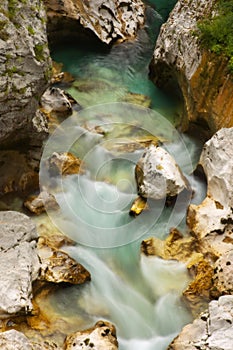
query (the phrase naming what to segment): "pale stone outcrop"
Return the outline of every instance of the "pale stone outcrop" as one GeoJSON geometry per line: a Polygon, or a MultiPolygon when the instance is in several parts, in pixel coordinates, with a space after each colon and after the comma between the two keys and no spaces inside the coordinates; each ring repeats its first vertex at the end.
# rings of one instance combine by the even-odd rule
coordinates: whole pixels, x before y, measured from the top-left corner
{"type": "Polygon", "coordinates": [[[213,279],[214,287],[212,293],[216,296],[227,294],[232,294],[233,296],[233,246],[232,249],[228,252],[224,253],[216,262],[214,266],[214,274],[213,279]]]}
{"type": "MultiPolygon", "coordinates": [[[[66,23],[64,30],[69,33],[69,26],[71,31],[75,32],[74,26],[79,24],[92,32],[102,41],[108,44],[117,39],[124,40],[136,37],[138,28],[144,24],[144,12],[145,8],[143,2],[140,0],[127,0],[123,1],[119,0],[111,0],[107,1],[101,0],[91,0],[87,1],[81,0],[54,0],[44,0],[47,9],[47,13],[49,21],[49,33],[54,37],[53,33],[60,30],[64,25],[66,23]]],[[[80,29],[80,38],[82,34],[80,29]]],[[[58,40],[56,36],[54,40],[58,40]]]]}
{"type": "Polygon", "coordinates": [[[51,62],[48,47],[46,29],[46,15],[42,1],[31,0],[21,1],[14,1],[2,0],[0,6],[0,144],[6,146],[14,144],[24,139],[31,139],[34,146],[38,137],[41,146],[41,135],[38,135],[38,123],[32,123],[38,106],[40,97],[46,88],[50,75],[51,62]]]}
{"type": "Polygon", "coordinates": [[[200,349],[211,350],[231,350],[233,341],[233,296],[228,295],[220,297],[218,301],[211,301],[208,307],[208,310],[198,318],[191,324],[185,326],[177,338],[172,342],[168,348],[168,350],[196,350],[200,349]]]}
{"type": "Polygon", "coordinates": [[[29,339],[22,333],[18,331],[14,330],[10,330],[5,332],[0,333],[0,348],[6,350],[62,350],[57,344],[48,342],[48,341],[41,343],[31,343],[29,339]]]}
{"type": "Polygon", "coordinates": [[[37,233],[35,225],[26,215],[11,211],[0,212],[0,264],[1,268],[0,277],[0,318],[19,313],[29,313],[32,309],[32,305],[31,301],[32,297],[32,282],[37,279],[40,266],[39,260],[36,251],[36,245],[37,233]]]}
{"type": "Polygon", "coordinates": [[[169,153],[162,148],[152,145],[147,148],[142,156],[139,160],[136,166],[135,172],[137,183],[138,188],[138,192],[142,197],[149,198],[157,200],[178,195],[183,190],[188,187],[188,183],[174,159],[169,153]]]}
{"type": "MultiPolygon", "coordinates": [[[[204,146],[200,159],[200,163],[203,168],[207,178],[207,196],[203,202],[199,205],[190,205],[187,217],[188,224],[193,234],[200,240],[202,240],[202,245],[208,246],[212,245],[212,251],[218,258],[222,253],[231,249],[232,243],[232,230],[233,216],[232,212],[233,202],[233,166],[232,162],[233,156],[233,128],[225,128],[218,131],[204,146]]],[[[208,247],[205,251],[211,252],[211,251],[208,247]]]]}
{"type": "Polygon", "coordinates": [[[213,133],[222,127],[229,127],[233,126],[233,102],[232,98],[233,88],[233,83],[227,67],[227,60],[223,57],[212,54],[202,48],[198,35],[198,30],[197,25],[198,21],[216,13],[214,6],[216,2],[215,0],[179,0],[170,14],[168,21],[162,27],[156,45],[153,58],[151,64],[151,75],[154,82],[161,87],[174,91],[174,86],[178,85],[181,91],[184,101],[185,112],[184,113],[184,127],[188,127],[189,122],[201,123],[208,128],[210,133],[213,133]]]}
{"type": "Polygon", "coordinates": [[[77,332],[67,337],[65,343],[65,350],[80,350],[84,349],[89,350],[93,349],[104,350],[118,350],[118,344],[116,336],[116,330],[113,324],[105,321],[98,321],[93,328],[86,330],[77,332]]]}

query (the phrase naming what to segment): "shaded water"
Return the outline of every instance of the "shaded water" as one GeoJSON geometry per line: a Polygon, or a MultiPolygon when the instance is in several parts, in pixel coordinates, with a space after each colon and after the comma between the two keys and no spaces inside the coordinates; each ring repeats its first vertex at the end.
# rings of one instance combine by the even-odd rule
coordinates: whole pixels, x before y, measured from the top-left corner
{"type": "MultiPolygon", "coordinates": [[[[64,68],[73,74],[76,79],[69,91],[83,107],[89,107],[67,119],[54,133],[45,148],[44,159],[51,155],[53,151],[71,151],[85,161],[86,175],[74,175],[63,179],[51,178],[42,162],[40,175],[41,187],[47,187],[55,196],[61,208],[59,213],[48,212],[50,216],[59,229],[80,244],[74,247],[65,247],[66,251],[84,265],[92,273],[92,282],[84,286],[76,286],[57,291],[49,300],[61,317],[72,319],[73,329],[76,321],[77,328],[85,328],[101,318],[111,320],[117,327],[120,350],[140,349],[145,350],[164,350],[185,324],[191,320],[191,316],[181,300],[182,291],[189,282],[189,276],[184,265],[175,261],[165,261],[156,257],[140,257],[140,244],[142,239],[153,236],[163,239],[167,236],[171,227],[178,227],[185,233],[185,215],[187,206],[191,199],[190,194],[179,195],[173,207],[166,207],[164,201],[157,202],[149,201],[150,210],[135,218],[130,217],[128,213],[137,191],[134,175],[134,168],[143,151],[139,144],[143,139],[158,138],[163,145],[174,157],[195,190],[192,202],[199,203],[205,197],[205,187],[191,174],[198,160],[201,146],[196,140],[178,133],[175,128],[179,106],[175,97],[163,95],[148,78],[148,69],[159,28],[168,11],[167,7],[161,15],[150,9],[147,13],[147,27],[141,30],[136,41],[115,45],[109,52],[102,52],[86,45],[78,48],[59,48],[54,54],[54,59],[64,63],[64,68]],[[134,106],[127,103],[128,92],[146,95],[151,99],[150,109],[134,106]],[[127,147],[132,141],[138,146],[128,152],[127,147]],[[100,128],[101,133],[96,133],[96,127],[100,128]]],[[[153,4],[162,10],[162,1],[153,1],[153,4]]],[[[174,1],[167,1],[170,6],[174,1]]]]}

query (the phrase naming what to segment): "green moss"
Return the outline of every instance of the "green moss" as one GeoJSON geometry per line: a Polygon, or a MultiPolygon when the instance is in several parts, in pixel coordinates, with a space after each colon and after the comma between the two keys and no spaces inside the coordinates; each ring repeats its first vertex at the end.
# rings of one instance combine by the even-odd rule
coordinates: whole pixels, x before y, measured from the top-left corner
{"type": "Polygon", "coordinates": [[[198,27],[200,30],[200,37],[203,45],[218,55],[223,55],[227,57],[229,61],[228,68],[233,75],[233,11],[233,0],[218,0],[216,5],[216,9],[218,14],[214,17],[203,20],[198,23],[198,27]]]}
{"type": "Polygon", "coordinates": [[[16,0],[8,0],[8,15],[9,19],[12,19],[10,20],[14,19],[14,18],[16,14],[18,1],[16,0]]]}
{"type": "Polygon", "coordinates": [[[45,45],[41,44],[38,44],[34,46],[34,50],[36,58],[39,61],[43,61],[45,59],[44,52],[45,45]]]}
{"type": "Polygon", "coordinates": [[[28,32],[32,35],[36,34],[35,33],[34,29],[30,26],[27,27],[28,32]]]}
{"type": "Polygon", "coordinates": [[[7,21],[5,20],[1,20],[0,23],[0,31],[2,31],[7,23],[7,21]]]}

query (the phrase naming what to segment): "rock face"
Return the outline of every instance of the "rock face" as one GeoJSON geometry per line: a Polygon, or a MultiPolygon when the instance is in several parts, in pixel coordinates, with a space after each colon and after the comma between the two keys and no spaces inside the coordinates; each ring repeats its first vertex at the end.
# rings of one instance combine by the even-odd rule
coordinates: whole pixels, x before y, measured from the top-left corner
{"type": "Polygon", "coordinates": [[[137,163],[136,167],[135,172],[138,188],[138,192],[142,197],[149,198],[157,200],[162,199],[168,197],[172,197],[177,195],[187,187],[187,181],[172,156],[162,148],[151,145],[144,153],[137,163]]]}
{"type": "Polygon", "coordinates": [[[225,241],[226,248],[223,247],[223,251],[230,249],[229,244],[232,238],[231,236],[233,219],[232,209],[233,205],[233,183],[232,172],[233,166],[232,162],[233,156],[233,128],[226,128],[218,131],[204,146],[200,159],[200,163],[203,168],[207,178],[208,186],[206,199],[199,205],[190,205],[188,212],[187,221],[192,232],[200,239],[212,234],[221,234],[223,243],[228,236],[228,241],[225,241]]]}
{"type": "MultiPolygon", "coordinates": [[[[87,1],[81,0],[54,0],[44,0],[47,9],[47,13],[49,21],[49,32],[52,38],[57,31],[61,32],[64,30],[69,33],[68,27],[75,32],[75,24],[77,29],[79,25],[82,29],[82,26],[92,32],[103,42],[108,44],[118,39],[124,40],[135,37],[138,28],[144,24],[144,6],[142,0],[128,0],[124,1],[118,0],[111,0],[107,1],[99,0],[91,0],[87,1]]],[[[81,29],[79,32],[81,36],[81,29]]]]}
{"type": "Polygon", "coordinates": [[[197,29],[197,21],[210,15],[213,11],[214,0],[179,0],[170,15],[169,19],[162,27],[159,35],[151,64],[151,75],[154,82],[165,89],[174,89],[174,81],[177,82],[183,96],[185,108],[185,116],[184,127],[187,127],[189,122],[200,123],[208,128],[212,134],[222,127],[229,127],[233,126],[233,102],[232,98],[233,90],[233,81],[228,72],[227,65],[227,61],[220,57],[210,53],[202,49],[197,35],[194,34],[197,29]]]}
{"type": "Polygon", "coordinates": [[[116,336],[116,331],[115,327],[110,322],[100,321],[96,323],[94,327],[88,330],[77,332],[67,337],[65,343],[65,350],[80,350],[84,349],[89,350],[93,349],[104,350],[118,350],[118,344],[116,336]]]}
{"type": "Polygon", "coordinates": [[[32,297],[32,282],[38,277],[38,273],[40,266],[39,260],[36,251],[36,245],[37,233],[34,223],[25,215],[11,211],[6,212],[0,212],[0,263],[1,267],[0,280],[0,293],[1,297],[0,302],[0,318],[19,313],[26,313],[32,310],[32,305],[31,301],[32,297]]]}
{"type": "Polygon", "coordinates": [[[38,127],[33,121],[40,97],[46,88],[50,74],[50,57],[47,43],[46,26],[46,17],[44,8],[42,2],[34,0],[30,1],[14,1],[2,0],[0,6],[0,93],[0,145],[7,147],[20,141],[31,138],[35,143],[35,136],[38,132],[38,127]]]}
{"type": "Polygon", "coordinates": [[[168,348],[168,350],[196,350],[200,349],[211,350],[231,350],[233,341],[233,296],[228,295],[220,297],[218,301],[212,301],[209,305],[208,310],[192,323],[184,327],[182,331],[179,335],[168,348]]]}

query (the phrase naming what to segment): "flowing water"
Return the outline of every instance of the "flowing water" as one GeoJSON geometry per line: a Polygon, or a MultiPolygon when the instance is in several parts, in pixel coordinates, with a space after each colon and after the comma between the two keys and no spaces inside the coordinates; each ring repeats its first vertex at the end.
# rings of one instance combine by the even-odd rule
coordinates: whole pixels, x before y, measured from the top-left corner
{"type": "Polygon", "coordinates": [[[181,300],[182,291],[189,282],[189,277],[186,267],[177,261],[166,261],[156,257],[140,256],[140,244],[143,239],[153,236],[163,239],[167,236],[171,227],[178,227],[185,233],[185,214],[189,202],[200,203],[205,195],[205,187],[192,174],[200,154],[201,144],[193,138],[178,133],[174,127],[179,111],[179,105],[175,97],[163,95],[148,78],[148,65],[151,59],[156,37],[163,19],[167,16],[169,8],[176,1],[168,1],[164,9],[164,1],[146,1],[161,11],[161,15],[150,8],[147,12],[147,24],[145,29],[140,30],[138,40],[113,46],[111,50],[106,51],[85,45],[77,47],[60,47],[53,53],[55,61],[64,62],[64,69],[72,73],[76,79],[73,85],[68,90],[84,108],[81,112],[74,112],[72,116],[63,122],[51,137],[45,148],[40,171],[41,187],[47,187],[55,196],[61,208],[59,213],[50,211],[49,215],[58,228],[77,242],[78,246],[65,248],[67,252],[81,263],[91,272],[92,280],[89,284],[61,289],[51,296],[49,301],[61,318],[72,320],[72,330],[89,326],[99,319],[107,319],[116,324],[120,350],[164,350],[185,324],[191,321],[191,315],[181,300]],[[137,188],[134,176],[134,168],[143,151],[141,143],[152,139],[159,141],[174,157],[192,186],[194,193],[191,199],[190,193],[180,194],[172,207],[167,207],[164,201],[149,201],[150,210],[144,212],[136,218],[130,216],[129,211],[133,201],[137,195],[137,188]],[[84,160],[86,174],[52,179],[43,161],[54,151],[70,151],[84,160]],[[150,103],[150,109],[130,104],[128,98],[137,97],[143,102],[150,103]],[[134,149],[128,149],[130,143],[134,149]]]}

